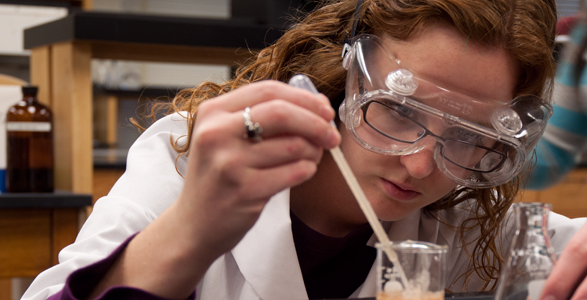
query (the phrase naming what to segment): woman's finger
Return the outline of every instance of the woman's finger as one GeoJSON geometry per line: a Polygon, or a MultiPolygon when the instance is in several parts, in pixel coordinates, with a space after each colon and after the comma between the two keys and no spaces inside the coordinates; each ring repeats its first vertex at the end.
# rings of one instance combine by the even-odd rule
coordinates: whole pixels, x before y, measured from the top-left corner
{"type": "MultiPolygon", "coordinates": [[[[249,116],[251,121],[258,124],[262,129],[261,137],[265,139],[269,139],[273,137],[286,136],[290,135],[303,137],[315,145],[329,149],[337,145],[340,139],[340,136],[336,128],[332,127],[329,122],[307,110],[291,103],[281,100],[275,100],[268,102],[262,103],[250,108],[249,116]]],[[[242,132],[246,132],[246,130],[243,117],[243,127],[242,132]]]]}
{"type": "MultiPolygon", "coordinates": [[[[577,232],[569,242],[560,256],[543,289],[541,299],[544,300],[563,300],[570,299],[578,286],[585,280],[585,276],[587,272],[587,260],[584,258],[587,257],[587,224],[577,232]]],[[[587,294],[585,290],[586,287],[582,287],[581,294],[584,298],[575,298],[573,295],[573,299],[584,299],[587,294]]]]}
{"type": "Polygon", "coordinates": [[[306,160],[318,163],[322,155],[322,148],[316,146],[301,137],[295,136],[282,136],[263,140],[262,142],[256,143],[250,146],[250,150],[245,155],[251,168],[264,169],[277,167],[286,164],[292,163],[299,160],[306,160]]]}
{"type": "Polygon", "coordinates": [[[290,187],[300,184],[313,176],[317,170],[317,166],[316,162],[309,160],[298,160],[290,163],[280,165],[272,168],[260,169],[250,169],[247,173],[247,184],[243,186],[247,189],[243,192],[251,199],[258,199],[270,197],[276,193],[290,187]]]}
{"type": "Polygon", "coordinates": [[[231,92],[212,99],[209,104],[211,106],[234,112],[243,110],[247,107],[251,107],[264,102],[278,99],[286,101],[309,110],[318,115],[329,120],[333,118],[334,112],[328,99],[323,94],[314,94],[310,92],[278,81],[270,80],[266,80],[250,84],[239,88],[231,92]]]}
{"type": "Polygon", "coordinates": [[[577,288],[571,298],[571,300],[582,300],[587,299],[587,275],[585,272],[583,275],[582,282],[577,288]]]}

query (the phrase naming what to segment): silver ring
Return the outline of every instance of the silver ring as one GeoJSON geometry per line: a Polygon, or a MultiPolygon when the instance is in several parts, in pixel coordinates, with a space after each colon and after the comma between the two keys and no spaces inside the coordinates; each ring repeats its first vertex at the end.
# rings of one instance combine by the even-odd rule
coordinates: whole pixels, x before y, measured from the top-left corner
{"type": "Polygon", "coordinates": [[[244,122],[246,133],[245,132],[244,138],[249,139],[255,142],[259,142],[263,139],[261,135],[261,133],[264,131],[259,123],[255,123],[251,120],[250,113],[250,107],[246,107],[243,113],[244,122]]]}

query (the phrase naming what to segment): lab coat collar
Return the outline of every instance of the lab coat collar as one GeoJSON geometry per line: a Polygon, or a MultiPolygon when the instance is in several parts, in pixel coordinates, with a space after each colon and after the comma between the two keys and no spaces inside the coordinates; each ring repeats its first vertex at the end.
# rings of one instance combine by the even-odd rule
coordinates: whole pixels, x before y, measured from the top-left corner
{"type": "Polygon", "coordinates": [[[294,244],[291,226],[289,198],[289,189],[277,194],[269,200],[255,224],[232,251],[233,255],[238,266],[245,279],[252,287],[261,299],[308,299],[294,244]]]}

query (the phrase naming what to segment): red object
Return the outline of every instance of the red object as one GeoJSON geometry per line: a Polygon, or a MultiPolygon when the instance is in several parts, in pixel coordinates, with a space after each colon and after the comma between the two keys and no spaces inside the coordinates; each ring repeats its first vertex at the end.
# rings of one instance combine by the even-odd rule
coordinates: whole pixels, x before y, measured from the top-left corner
{"type": "Polygon", "coordinates": [[[568,35],[573,27],[577,22],[578,18],[578,16],[566,16],[568,17],[563,17],[558,20],[556,26],[556,35],[568,35]]]}

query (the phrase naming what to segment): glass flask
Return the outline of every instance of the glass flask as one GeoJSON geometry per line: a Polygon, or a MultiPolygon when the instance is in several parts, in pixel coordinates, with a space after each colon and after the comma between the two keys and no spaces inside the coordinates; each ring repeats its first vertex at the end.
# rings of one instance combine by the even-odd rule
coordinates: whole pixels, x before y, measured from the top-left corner
{"type": "Polygon", "coordinates": [[[502,271],[495,296],[495,300],[538,300],[543,286],[555,263],[555,258],[554,251],[547,233],[547,224],[548,214],[551,209],[551,205],[543,203],[517,203],[513,205],[515,212],[517,229],[511,244],[509,254],[505,267],[502,271]]]}
{"type": "Polygon", "coordinates": [[[54,192],[54,179],[53,174],[54,166],[52,114],[48,107],[38,102],[37,97],[37,88],[33,86],[22,87],[23,99],[8,109],[6,117],[7,155],[6,188],[8,193],[19,193],[54,192]]]}

